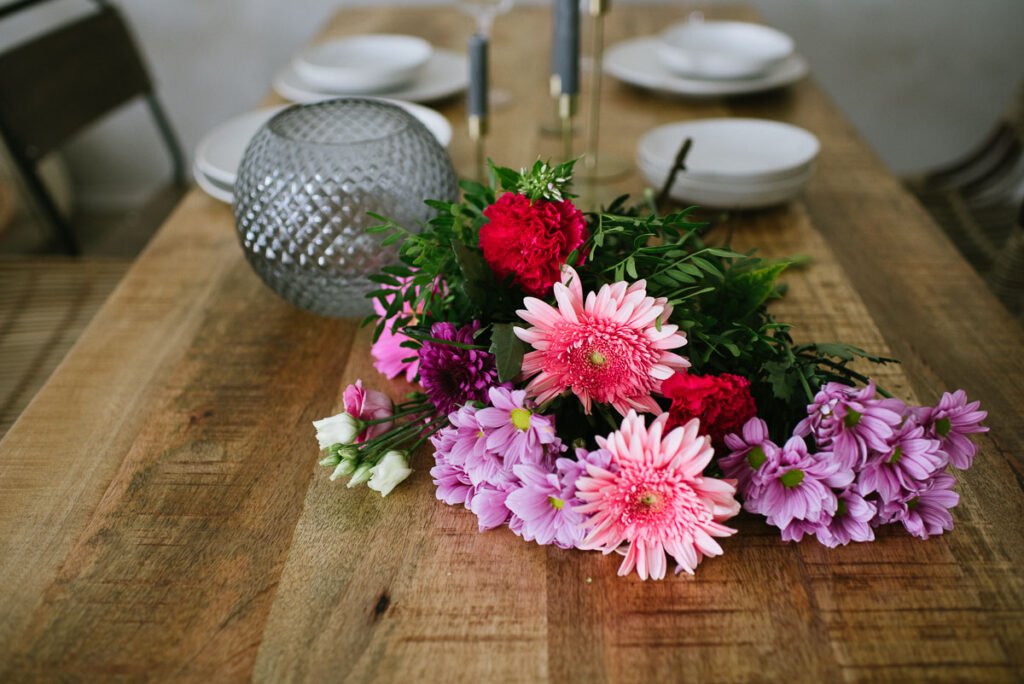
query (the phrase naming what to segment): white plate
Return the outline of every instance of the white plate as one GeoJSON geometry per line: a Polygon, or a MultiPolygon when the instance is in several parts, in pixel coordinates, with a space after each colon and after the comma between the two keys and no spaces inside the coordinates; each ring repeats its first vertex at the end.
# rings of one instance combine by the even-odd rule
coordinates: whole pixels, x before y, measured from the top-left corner
{"type": "Polygon", "coordinates": [[[335,93],[367,93],[394,90],[415,80],[431,57],[433,49],[429,42],[414,36],[390,34],[369,34],[338,39],[306,47],[294,59],[294,69],[304,81],[316,88],[335,93]]]}
{"type": "MultiPolygon", "coordinates": [[[[433,55],[414,82],[387,93],[388,98],[417,102],[430,102],[452,96],[464,90],[468,84],[468,61],[465,55],[446,50],[435,50],[433,55]]],[[[275,91],[284,98],[299,103],[311,103],[338,97],[338,93],[327,92],[308,83],[298,74],[293,65],[289,65],[276,74],[273,85],[275,91]]]]}
{"type": "MultiPolygon", "coordinates": [[[[195,166],[205,176],[229,187],[234,184],[239,166],[249,142],[259,129],[276,114],[288,106],[279,106],[249,112],[216,127],[203,137],[195,150],[195,166]]],[[[452,128],[446,118],[437,111],[413,103],[394,100],[388,98],[367,97],[363,98],[391,103],[404,109],[419,120],[445,148],[451,142],[452,128]]]]}
{"type": "Polygon", "coordinates": [[[229,204],[233,204],[233,196],[229,186],[225,187],[218,182],[208,177],[199,169],[197,165],[193,165],[193,176],[197,184],[206,194],[219,201],[229,204]]]}
{"type": "Polygon", "coordinates": [[[793,40],[783,32],[761,24],[732,21],[688,21],[668,28],[659,35],[658,55],[669,69],[680,76],[704,79],[725,79],[748,78],[765,73],[776,67],[794,53],[793,40]]]}
{"type": "MultiPolygon", "coordinates": [[[[685,171],[677,176],[669,193],[672,198],[682,202],[713,208],[730,209],[748,209],[769,207],[789,201],[799,195],[813,174],[813,166],[799,175],[780,181],[773,181],[759,185],[738,186],[727,182],[711,183],[704,182],[688,177],[685,171]]],[[[642,162],[638,165],[642,173],[652,187],[659,189],[663,186],[669,171],[668,167],[656,167],[642,162]]]]}
{"type": "Polygon", "coordinates": [[[614,77],[629,84],[663,93],[693,97],[715,97],[748,94],[770,90],[790,85],[804,78],[808,72],[807,61],[798,54],[792,55],[775,68],[763,74],[749,78],[724,80],[706,80],[682,77],[673,73],[658,57],[658,38],[645,37],[625,41],[610,47],[605,58],[605,71],[614,77]]]}
{"type": "Polygon", "coordinates": [[[676,153],[687,136],[694,141],[686,160],[686,166],[690,175],[713,181],[723,180],[727,182],[745,179],[761,181],[784,178],[810,165],[816,158],[820,150],[820,143],[814,135],[803,129],[784,123],[764,119],[724,118],[720,119],[703,119],[669,124],[652,129],[640,139],[637,148],[638,157],[648,159],[667,168],[672,165],[676,153]]]}

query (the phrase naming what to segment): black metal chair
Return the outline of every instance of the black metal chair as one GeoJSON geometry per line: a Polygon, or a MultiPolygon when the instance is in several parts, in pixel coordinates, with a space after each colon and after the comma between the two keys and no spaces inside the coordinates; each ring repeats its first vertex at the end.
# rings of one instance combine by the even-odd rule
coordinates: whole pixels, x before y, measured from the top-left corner
{"type": "Polygon", "coordinates": [[[1021,208],[1024,201],[1024,88],[985,142],[956,162],[919,177],[906,179],[905,183],[977,271],[987,279],[991,287],[1014,313],[1021,314],[1020,297],[1024,287],[1024,276],[1013,272],[1024,265],[1024,239],[1021,234],[1021,208]]]}
{"type": "MultiPolygon", "coordinates": [[[[37,172],[39,161],[93,123],[136,98],[144,99],[171,159],[175,187],[184,189],[187,184],[182,152],[127,25],[116,8],[100,0],[93,0],[97,11],[16,46],[0,55],[0,135],[32,196],[52,226],[60,243],[69,254],[76,255],[80,252],[74,231],[59,211],[37,172]]],[[[23,0],[0,7],[0,20],[48,1],[44,0],[23,0]]]]}

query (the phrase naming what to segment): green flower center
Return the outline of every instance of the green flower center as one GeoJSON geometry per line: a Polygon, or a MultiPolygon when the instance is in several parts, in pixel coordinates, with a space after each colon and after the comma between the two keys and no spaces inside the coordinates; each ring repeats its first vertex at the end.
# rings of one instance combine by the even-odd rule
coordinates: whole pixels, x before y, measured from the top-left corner
{"type": "Polygon", "coordinates": [[[761,446],[755,446],[749,451],[746,459],[750,467],[755,470],[757,469],[766,462],[767,458],[763,449],[761,446]]]}
{"type": "Polygon", "coordinates": [[[949,418],[941,418],[935,422],[935,429],[937,434],[941,437],[946,437],[951,430],[952,426],[951,422],[949,418]]]}
{"type": "Polygon", "coordinates": [[[511,423],[518,429],[522,431],[529,430],[532,413],[529,409],[517,408],[510,412],[511,423]]]}
{"type": "Polygon", "coordinates": [[[664,504],[664,499],[660,493],[652,491],[646,491],[638,499],[639,504],[650,510],[656,511],[661,509],[664,504]]]}
{"type": "Polygon", "coordinates": [[[781,475],[780,480],[784,487],[792,489],[801,484],[805,476],[803,471],[799,469],[794,469],[781,475]]]}
{"type": "Polygon", "coordinates": [[[837,503],[837,507],[835,517],[841,517],[847,514],[847,505],[844,499],[839,499],[837,503]]]}
{"type": "Polygon", "coordinates": [[[858,425],[860,421],[861,417],[861,413],[851,409],[848,409],[846,414],[844,418],[844,425],[848,428],[852,428],[858,425]]]}
{"type": "Polygon", "coordinates": [[[919,497],[914,497],[907,502],[907,509],[911,510],[915,509],[919,504],[919,497]]]}
{"type": "Polygon", "coordinates": [[[556,510],[562,510],[565,504],[565,501],[557,497],[553,496],[549,496],[548,500],[551,506],[556,510]]]}
{"type": "Polygon", "coordinates": [[[891,464],[895,464],[898,463],[902,456],[902,451],[901,447],[897,446],[894,450],[888,462],[891,464]]]}
{"type": "Polygon", "coordinates": [[[605,365],[607,361],[606,357],[599,351],[596,350],[591,352],[589,356],[589,360],[591,364],[595,366],[600,367],[605,365]]]}

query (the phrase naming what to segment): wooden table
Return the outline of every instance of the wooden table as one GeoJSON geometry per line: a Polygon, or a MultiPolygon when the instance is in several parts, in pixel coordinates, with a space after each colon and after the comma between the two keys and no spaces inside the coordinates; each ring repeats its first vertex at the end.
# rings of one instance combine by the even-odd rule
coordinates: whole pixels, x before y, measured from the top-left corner
{"type": "MultiPolygon", "coordinates": [[[[743,515],[723,557],[705,562],[695,577],[648,583],[615,577],[616,559],[524,543],[505,529],[479,535],[472,514],[435,502],[424,452],[412,480],[387,497],[330,483],[318,460],[310,422],[337,409],[342,385],[360,376],[376,387],[387,384],[369,366],[367,336],[353,322],[321,319],[294,309],[271,294],[245,265],[228,208],[193,191],[170,218],[82,338],[0,447],[0,681],[47,679],[458,681],[872,680],[939,679],[1018,681],[1024,676],[1024,504],[1021,455],[1024,444],[1024,335],[923,211],[901,188],[812,81],[783,92],[727,102],[684,103],[608,82],[604,112],[604,150],[631,158],[638,135],[666,121],[725,115],[757,116],[790,121],[816,132],[824,144],[818,171],[803,200],[782,209],[733,217],[736,242],[774,254],[807,253],[814,263],[788,277],[791,293],[776,311],[807,339],[841,339],[902,358],[906,365],[877,373],[904,397],[933,402],[942,390],[963,387],[990,411],[990,426],[974,468],[962,476],[954,533],[924,542],[887,528],[876,543],[829,550],[812,541],[787,545],[759,519],[743,515]]],[[[513,99],[495,113],[489,153],[508,166],[558,154],[559,141],[538,136],[538,123],[548,115],[546,48],[550,21],[544,9],[518,9],[496,22],[492,81],[513,99]]],[[[458,49],[472,26],[451,10],[379,9],[339,13],[325,35],[373,31],[410,32],[458,49]]],[[[680,16],[680,9],[616,8],[608,26],[609,41],[654,32],[680,16]]],[[[441,108],[457,126],[451,153],[462,168],[471,167],[460,101],[441,108]]],[[[643,185],[635,174],[618,185],[636,193],[643,185]]]]}

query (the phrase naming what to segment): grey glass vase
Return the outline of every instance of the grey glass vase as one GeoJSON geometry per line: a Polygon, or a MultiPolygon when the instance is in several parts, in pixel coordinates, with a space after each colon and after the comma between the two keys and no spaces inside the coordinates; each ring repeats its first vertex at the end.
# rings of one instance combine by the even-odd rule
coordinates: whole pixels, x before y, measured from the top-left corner
{"type": "Polygon", "coordinates": [[[367,234],[366,229],[378,223],[368,212],[385,215],[411,231],[417,231],[435,212],[424,204],[424,199],[456,200],[458,192],[457,178],[446,151],[422,123],[396,105],[369,99],[346,98],[314,104],[293,106],[276,115],[251,140],[244,155],[234,189],[234,210],[238,235],[249,263],[269,287],[294,305],[324,316],[357,317],[371,312],[371,303],[364,295],[373,287],[367,277],[383,266],[396,261],[396,246],[382,247],[380,236],[367,234]]]}

